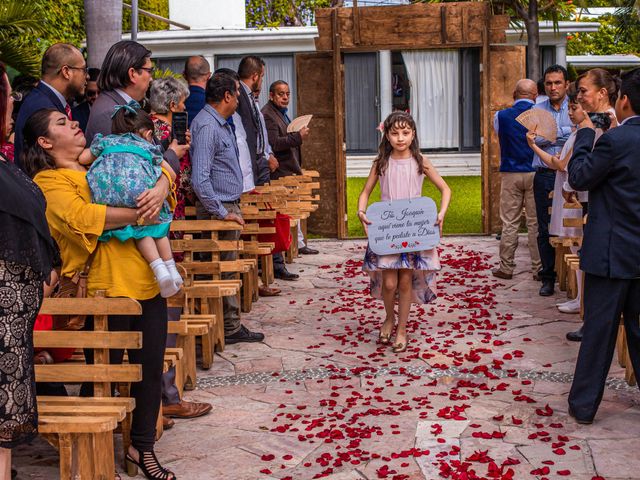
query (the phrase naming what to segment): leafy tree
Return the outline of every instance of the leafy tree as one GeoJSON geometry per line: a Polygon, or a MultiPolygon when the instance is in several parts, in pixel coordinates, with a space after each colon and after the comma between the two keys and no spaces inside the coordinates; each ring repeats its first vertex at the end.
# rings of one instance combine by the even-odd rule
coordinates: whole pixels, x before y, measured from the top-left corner
{"type": "MultiPolygon", "coordinates": [[[[166,18],[169,18],[169,4],[168,0],[139,0],[138,5],[139,9],[147,11],[166,18]]],[[[138,31],[151,31],[164,30],[168,29],[168,25],[164,22],[147,17],[139,14],[139,18],[138,31]]],[[[131,31],[131,10],[127,8],[123,10],[123,31],[131,31]]],[[[128,3],[131,4],[130,0],[124,0],[128,3]]]]}
{"type": "Polygon", "coordinates": [[[342,1],[332,0],[246,0],[246,16],[247,26],[261,28],[266,27],[297,26],[310,25],[315,24],[314,13],[315,9],[342,5],[342,1]]]}
{"type": "Polygon", "coordinates": [[[598,32],[577,33],[568,37],[567,50],[567,55],[600,55],[623,54],[635,54],[640,52],[640,27],[627,33],[621,30],[621,25],[620,20],[616,14],[606,14],[598,17],[597,21],[601,24],[598,32]]]}
{"type": "Polygon", "coordinates": [[[37,39],[44,30],[36,8],[33,4],[24,3],[16,0],[4,0],[0,7],[0,61],[17,70],[31,74],[37,74],[39,65],[39,49],[31,42],[24,40],[28,38],[37,39]]]}

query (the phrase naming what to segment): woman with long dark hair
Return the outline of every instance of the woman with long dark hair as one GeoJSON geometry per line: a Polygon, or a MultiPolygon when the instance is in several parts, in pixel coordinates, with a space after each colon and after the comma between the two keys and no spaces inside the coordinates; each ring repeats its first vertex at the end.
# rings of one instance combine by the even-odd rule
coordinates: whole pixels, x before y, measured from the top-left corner
{"type": "MultiPolygon", "coordinates": [[[[174,480],[176,475],[161,466],[154,453],[155,425],[160,405],[163,358],[167,332],[167,307],[151,269],[136,247],[133,238],[122,242],[115,237],[98,245],[98,238],[107,230],[138,224],[157,215],[169,193],[170,179],[164,173],[154,188],[143,193],[138,198],[138,209],[112,207],[91,203],[91,194],[86,178],[86,170],[78,161],[86,142],[77,122],[71,121],[63,114],[53,110],[43,110],[34,114],[28,121],[24,129],[25,147],[23,161],[25,168],[41,188],[47,199],[47,218],[51,232],[60,247],[62,262],[61,276],[72,276],[84,267],[90,255],[94,253],[88,280],[88,295],[93,296],[97,290],[104,290],[107,297],[127,297],[137,299],[142,307],[142,316],[109,316],[109,329],[113,331],[139,331],[143,338],[142,349],[129,351],[129,363],[142,365],[142,382],[132,383],[131,392],[136,401],[131,430],[131,445],[126,456],[128,465],[140,467],[147,479],[174,480]]],[[[112,351],[111,363],[121,363],[123,355],[122,351],[112,351]]]]}
{"type": "MultiPolygon", "coordinates": [[[[39,188],[16,166],[7,158],[0,153],[0,249],[0,480],[8,480],[11,476],[11,448],[30,441],[37,435],[38,419],[36,405],[33,361],[33,326],[43,298],[43,282],[49,282],[51,273],[57,254],[55,245],[50,235],[45,215],[45,199],[39,188]]],[[[12,109],[11,90],[4,66],[0,61],[0,145],[6,137],[12,109]]]]}

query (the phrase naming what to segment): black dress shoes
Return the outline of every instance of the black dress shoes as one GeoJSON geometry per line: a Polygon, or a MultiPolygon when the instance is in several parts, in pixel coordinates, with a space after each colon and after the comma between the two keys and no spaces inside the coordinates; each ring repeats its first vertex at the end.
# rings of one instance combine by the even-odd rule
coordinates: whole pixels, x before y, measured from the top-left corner
{"type": "Polygon", "coordinates": [[[575,412],[573,411],[572,407],[569,407],[568,412],[569,416],[573,417],[576,421],[577,423],[585,425],[589,425],[593,423],[593,418],[583,418],[576,416],[575,412]]]}
{"type": "Polygon", "coordinates": [[[225,336],[225,344],[234,344],[244,342],[250,343],[255,342],[260,342],[264,340],[264,334],[257,332],[252,332],[247,329],[243,324],[239,331],[231,335],[225,336]]]}
{"type": "Polygon", "coordinates": [[[273,276],[277,279],[285,280],[286,281],[291,281],[299,279],[299,275],[290,272],[285,269],[283,270],[275,271],[273,276]]]}
{"type": "Polygon", "coordinates": [[[543,280],[543,282],[542,286],[539,291],[539,295],[542,296],[550,296],[554,294],[554,281],[552,280],[543,280]]]}
{"type": "Polygon", "coordinates": [[[581,326],[577,331],[569,332],[566,335],[566,339],[573,342],[581,342],[583,335],[583,327],[581,326]]]}
{"type": "Polygon", "coordinates": [[[304,246],[304,247],[298,249],[298,252],[303,255],[314,255],[319,254],[319,251],[315,249],[309,248],[308,246],[304,246]]]}

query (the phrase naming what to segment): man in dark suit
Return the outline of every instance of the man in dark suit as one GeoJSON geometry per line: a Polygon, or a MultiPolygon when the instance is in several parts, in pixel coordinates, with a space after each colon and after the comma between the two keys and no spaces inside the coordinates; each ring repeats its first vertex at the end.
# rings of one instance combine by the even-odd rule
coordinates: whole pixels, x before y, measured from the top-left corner
{"type": "Polygon", "coordinates": [[[640,67],[622,75],[622,84],[615,108],[620,126],[611,129],[602,135],[594,147],[595,131],[588,115],[579,127],[568,169],[570,186],[576,190],[589,190],[589,210],[581,254],[580,267],[585,272],[584,295],[584,330],[573,381],[569,396],[569,413],[580,423],[592,423],[602,397],[615,346],[621,314],[623,314],[630,356],[635,372],[640,372],[640,165],[638,154],[640,149],[640,67]]]}
{"type": "MultiPolygon", "coordinates": [[[[262,109],[267,130],[268,139],[277,161],[277,166],[271,173],[271,178],[276,179],[286,176],[302,174],[301,144],[309,135],[309,128],[305,126],[297,132],[287,132],[287,128],[291,120],[287,113],[291,94],[288,83],[280,79],[271,84],[269,92],[269,101],[262,109]]],[[[300,225],[298,223],[298,250],[301,255],[318,254],[319,251],[311,248],[305,243],[300,225]]],[[[277,269],[276,261],[280,261],[274,255],[274,269],[277,269]]]]}
{"type": "Polygon", "coordinates": [[[241,118],[246,135],[247,144],[251,158],[254,180],[254,185],[259,186],[268,183],[270,178],[269,166],[264,156],[267,139],[264,136],[260,121],[260,113],[253,97],[253,92],[260,90],[265,72],[265,62],[257,56],[247,56],[242,59],[238,68],[238,75],[240,79],[240,93],[237,112],[241,118]]]}
{"type": "Polygon", "coordinates": [[[81,103],[79,103],[72,108],[72,116],[74,120],[79,122],[79,127],[84,131],[86,130],[91,108],[97,97],[99,92],[97,84],[97,80],[101,69],[95,68],[88,68],[88,79],[84,96],[76,100],[81,103]]]}
{"type": "Polygon", "coordinates": [[[18,166],[22,166],[20,155],[23,148],[23,130],[27,121],[35,112],[45,109],[55,109],[72,118],[70,103],[77,97],[84,94],[87,81],[87,70],[86,63],[81,53],[75,46],[65,43],[58,43],[49,47],[44,53],[41,66],[41,82],[28,94],[21,107],[15,124],[15,162],[18,166]]]}

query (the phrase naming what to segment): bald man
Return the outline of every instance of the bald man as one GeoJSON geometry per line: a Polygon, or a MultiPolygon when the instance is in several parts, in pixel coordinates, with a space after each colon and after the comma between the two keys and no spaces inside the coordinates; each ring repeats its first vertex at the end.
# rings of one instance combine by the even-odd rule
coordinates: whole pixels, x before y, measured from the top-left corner
{"type": "Polygon", "coordinates": [[[55,109],[72,117],[71,106],[75,98],[84,95],[88,78],[86,62],[80,50],[71,44],[63,43],[57,43],[50,46],[43,55],[41,66],[41,82],[29,93],[24,101],[17,118],[15,128],[15,163],[21,167],[21,160],[20,155],[23,148],[23,130],[27,121],[35,112],[45,109],[55,109]]]}
{"type": "Polygon", "coordinates": [[[526,140],[527,129],[516,121],[517,117],[534,106],[537,95],[537,84],[529,79],[522,79],[517,82],[513,93],[514,103],[510,108],[497,112],[494,118],[494,128],[499,137],[501,160],[500,169],[501,177],[500,213],[502,224],[502,233],[500,247],[500,266],[492,271],[494,276],[503,279],[512,279],[515,267],[514,257],[518,244],[518,232],[524,206],[528,233],[528,241],[533,275],[536,279],[541,266],[541,262],[537,244],[538,229],[533,188],[535,170],[532,165],[533,153],[526,140]]]}
{"type": "Polygon", "coordinates": [[[189,88],[190,94],[185,101],[185,105],[188,116],[188,123],[190,127],[192,119],[204,108],[206,103],[205,92],[207,82],[211,75],[210,66],[207,60],[202,55],[188,57],[185,63],[183,75],[188,84],[189,88]]]}

